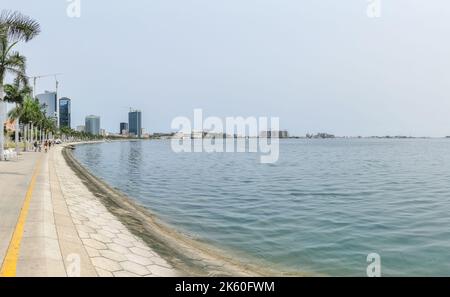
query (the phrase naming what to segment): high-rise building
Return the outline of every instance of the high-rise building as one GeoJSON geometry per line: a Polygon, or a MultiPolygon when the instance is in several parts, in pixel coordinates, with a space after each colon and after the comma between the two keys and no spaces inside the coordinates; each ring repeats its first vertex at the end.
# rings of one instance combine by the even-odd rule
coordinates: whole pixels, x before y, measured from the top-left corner
{"type": "Polygon", "coordinates": [[[119,134],[123,135],[128,134],[129,127],[128,123],[123,122],[121,123],[120,124],[120,132],[119,134]]]}
{"type": "Polygon", "coordinates": [[[282,130],[284,131],[280,131],[279,134],[279,138],[284,138],[282,139],[286,138],[289,138],[289,134],[287,130],[282,130]]]}
{"type": "Polygon", "coordinates": [[[59,113],[60,113],[59,117],[60,123],[60,127],[64,127],[71,128],[71,99],[64,97],[59,99],[59,113]]]}
{"type": "Polygon", "coordinates": [[[129,134],[139,138],[141,138],[142,134],[142,112],[137,110],[133,111],[130,111],[129,114],[129,134]]]}
{"type": "Polygon", "coordinates": [[[98,116],[92,115],[85,117],[85,132],[94,135],[100,135],[100,117],[98,116]]]}
{"type": "Polygon", "coordinates": [[[45,112],[45,113],[48,118],[52,118],[56,120],[57,120],[58,116],[58,112],[57,107],[58,109],[57,102],[57,96],[56,92],[53,92],[45,91],[45,93],[36,95],[36,97],[41,105],[43,105],[45,112]]]}
{"type": "Polygon", "coordinates": [[[264,138],[281,138],[279,139],[289,138],[289,134],[288,131],[284,130],[282,131],[261,131],[259,137],[264,138]]]}

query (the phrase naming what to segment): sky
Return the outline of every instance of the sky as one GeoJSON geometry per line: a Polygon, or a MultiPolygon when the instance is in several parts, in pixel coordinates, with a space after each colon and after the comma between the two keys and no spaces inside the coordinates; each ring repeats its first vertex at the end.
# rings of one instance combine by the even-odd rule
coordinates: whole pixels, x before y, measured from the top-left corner
{"type": "MultiPolygon", "coordinates": [[[[366,0],[159,0],[133,1],[81,0],[80,18],[72,18],[67,15],[68,0],[1,0],[1,9],[17,10],[38,20],[43,32],[29,43],[20,45],[19,51],[28,57],[28,74],[33,75],[61,73],[59,96],[72,98],[72,126],[82,125],[87,114],[101,115],[102,127],[111,132],[118,132],[120,122],[127,121],[127,113],[130,107],[143,110],[143,126],[149,133],[170,131],[171,121],[178,116],[193,117],[194,108],[201,108],[206,116],[231,117],[280,117],[280,126],[294,135],[322,132],[343,136],[400,135],[415,136],[450,136],[450,2],[442,0],[371,0],[381,2],[381,15],[377,18],[368,17],[367,8],[370,3],[366,0]]],[[[38,80],[37,93],[54,89],[54,77],[38,80]]]]}

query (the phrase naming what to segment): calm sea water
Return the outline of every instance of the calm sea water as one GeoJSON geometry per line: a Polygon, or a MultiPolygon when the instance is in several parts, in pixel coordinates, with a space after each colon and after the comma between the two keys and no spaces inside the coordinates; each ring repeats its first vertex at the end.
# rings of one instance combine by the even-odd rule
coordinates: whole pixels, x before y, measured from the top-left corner
{"type": "Polygon", "coordinates": [[[222,154],[188,153],[177,154],[172,152],[169,141],[120,142],[77,146],[75,157],[94,173],[137,200],[175,228],[205,242],[224,248],[249,261],[261,261],[261,265],[270,265],[278,269],[338,276],[365,276],[367,254],[375,252],[381,256],[383,275],[399,276],[404,275],[450,275],[450,139],[381,140],[373,139],[332,139],[326,140],[287,140],[280,143],[280,160],[275,164],[260,164],[256,154],[230,153],[222,154]]]}

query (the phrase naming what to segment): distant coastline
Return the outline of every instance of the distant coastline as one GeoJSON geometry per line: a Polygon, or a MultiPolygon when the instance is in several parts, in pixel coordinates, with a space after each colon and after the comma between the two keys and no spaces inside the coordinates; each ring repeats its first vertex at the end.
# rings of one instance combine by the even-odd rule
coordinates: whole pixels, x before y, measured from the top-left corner
{"type": "MultiPolygon", "coordinates": [[[[312,135],[308,136],[292,136],[280,138],[278,139],[450,139],[450,136],[442,136],[438,137],[428,136],[407,136],[399,135],[393,136],[389,135],[381,136],[337,136],[332,134],[322,133],[312,135]]],[[[152,140],[182,139],[180,138],[174,137],[174,134],[160,134],[157,136],[152,136],[148,138],[143,138],[139,139],[133,138],[119,138],[109,137],[104,140],[117,141],[129,141],[152,140]]],[[[229,138],[236,138],[240,139],[245,138],[263,138],[258,136],[253,137],[238,136],[229,138]]],[[[207,140],[212,138],[206,137],[202,138],[207,140]]]]}

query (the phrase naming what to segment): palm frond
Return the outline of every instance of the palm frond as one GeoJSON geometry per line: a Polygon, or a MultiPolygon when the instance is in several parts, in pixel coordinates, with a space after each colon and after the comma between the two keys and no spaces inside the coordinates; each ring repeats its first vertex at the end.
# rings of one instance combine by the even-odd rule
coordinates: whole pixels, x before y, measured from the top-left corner
{"type": "Polygon", "coordinates": [[[22,40],[26,42],[30,40],[36,36],[40,33],[40,27],[39,23],[35,20],[31,18],[16,11],[3,10],[0,15],[0,38],[6,38],[17,41],[22,40]]]}
{"type": "Polygon", "coordinates": [[[29,86],[29,80],[25,73],[20,73],[22,74],[17,75],[14,80],[14,85],[18,87],[23,86],[25,88],[32,89],[29,86]]]}
{"type": "Polygon", "coordinates": [[[19,69],[25,69],[26,65],[26,61],[27,61],[26,57],[22,55],[18,52],[13,52],[7,56],[4,62],[5,66],[8,67],[16,67],[19,69]]]}

